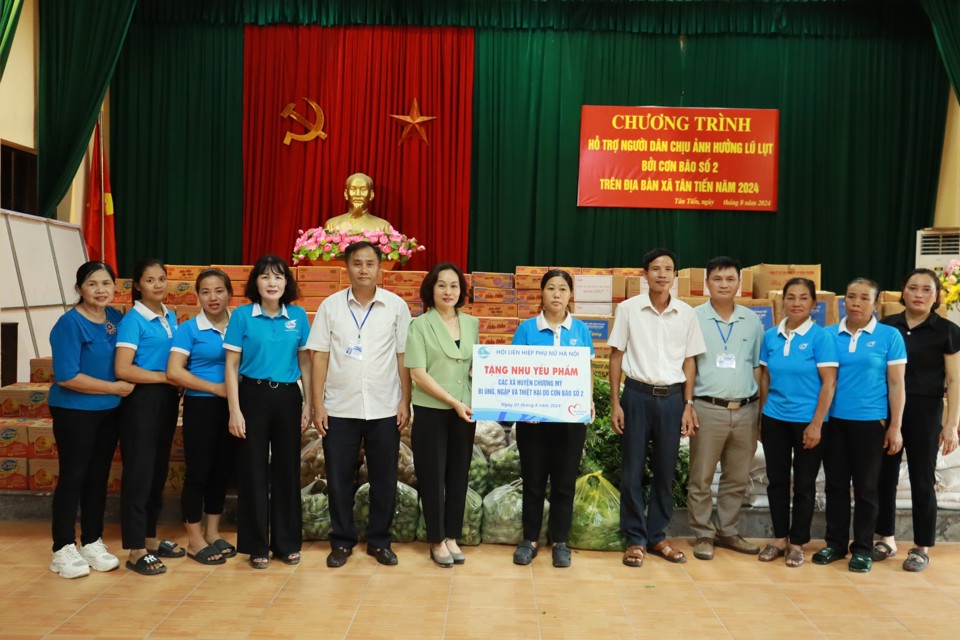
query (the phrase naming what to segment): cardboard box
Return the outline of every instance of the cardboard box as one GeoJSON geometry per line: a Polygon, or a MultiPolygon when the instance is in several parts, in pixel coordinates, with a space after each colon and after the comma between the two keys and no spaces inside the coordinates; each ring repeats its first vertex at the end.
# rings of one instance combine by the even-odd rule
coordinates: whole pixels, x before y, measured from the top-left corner
{"type": "Polygon", "coordinates": [[[483,303],[501,303],[514,304],[518,302],[515,289],[480,287],[473,288],[473,301],[483,303]]]}
{"type": "Polygon", "coordinates": [[[472,311],[471,315],[487,317],[499,317],[514,318],[518,317],[518,305],[515,303],[473,303],[471,306],[472,311]]]}
{"type": "Polygon", "coordinates": [[[133,283],[132,279],[126,278],[117,278],[116,283],[115,291],[113,303],[118,304],[132,304],[133,300],[132,296],[133,290],[133,283]]]}
{"type": "Polygon", "coordinates": [[[538,275],[528,274],[519,274],[514,278],[516,290],[533,290],[540,291],[540,287],[542,278],[542,274],[538,275]]]}
{"type": "Polygon", "coordinates": [[[605,343],[601,342],[594,342],[593,346],[595,354],[594,358],[609,358],[612,348],[605,343]]]}
{"type": "MultiPolygon", "coordinates": [[[[497,288],[514,289],[514,274],[510,273],[484,272],[472,272],[472,284],[473,288],[482,287],[497,288]]],[[[539,277],[537,277],[537,288],[539,288],[539,277]]]]}
{"type": "Polygon", "coordinates": [[[575,317],[585,323],[591,334],[594,344],[601,343],[605,345],[613,325],[614,318],[610,316],[600,315],[588,315],[574,314],[575,317]]]}
{"type": "Polygon", "coordinates": [[[613,300],[613,278],[612,274],[608,275],[580,275],[573,276],[574,285],[573,290],[573,299],[580,303],[611,303],[613,300]]]}
{"type": "Polygon", "coordinates": [[[165,494],[180,494],[182,490],[185,477],[185,463],[181,461],[171,461],[169,464],[167,480],[163,492],[165,494]]]}
{"type": "Polygon", "coordinates": [[[326,297],[303,297],[294,302],[295,305],[300,306],[307,312],[316,312],[326,297]]]}
{"type": "Polygon", "coordinates": [[[46,383],[17,383],[0,388],[0,414],[4,417],[50,418],[48,402],[48,397],[50,385],[46,383]]]}
{"type": "Polygon", "coordinates": [[[521,321],[517,318],[491,317],[479,317],[479,333],[484,334],[502,334],[512,336],[516,331],[521,321]]]}
{"type": "Polygon", "coordinates": [[[53,368],[52,357],[43,357],[41,358],[34,358],[30,359],[30,382],[41,383],[51,383],[53,380],[53,368]]]}
{"type": "Polygon", "coordinates": [[[403,300],[409,303],[414,302],[421,303],[419,292],[419,288],[415,287],[407,287],[385,286],[384,289],[395,294],[403,300]]]}
{"type": "Polygon", "coordinates": [[[183,323],[200,314],[202,307],[198,305],[179,305],[175,307],[175,311],[178,325],[183,323]]]}
{"type": "Polygon", "coordinates": [[[174,461],[181,461],[185,460],[185,454],[182,424],[178,424],[175,429],[170,452],[169,460],[174,461]]]}
{"type": "Polygon", "coordinates": [[[618,267],[613,269],[613,274],[616,276],[632,277],[643,276],[645,272],[643,268],[639,267],[618,267]]]}
{"type": "Polygon", "coordinates": [[[118,494],[120,493],[122,478],[122,463],[115,461],[113,461],[110,467],[107,483],[107,494],[118,494]]]}
{"type": "Polygon", "coordinates": [[[517,317],[520,321],[534,317],[540,314],[541,310],[540,302],[532,303],[534,302],[522,302],[517,305],[518,309],[517,313],[517,317]]]}
{"type": "Polygon", "coordinates": [[[59,479],[59,459],[30,459],[28,462],[28,489],[31,491],[52,492],[57,486],[59,479]]]}
{"type": "Polygon", "coordinates": [[[507,334],[485,333],[480,333],[479,338],[479,344],[486,345],[508,345],[512,343],[512,336],[507,334]]]}
{"type": "Polygon", "coordinates": [[[0,459],[7,458],[26,458],[28,451],[28,429],[29,425],[34,423],[34,420],[25,418],[0,419],[0,459]]]}
{"type": "Polygon", "coordinates": [[[28,466],[26,458],[0,458],[0,490],[28,490],[28,466]]]}
{"type": "Polygon", "coordinates": [[[626,276],[614,274],[612,277],[612,301],[616,303],[623,302],[626,298],[626,276]]]}
{"type": "Polygon", "coordinates": [[[339,281],[297,281],[301,297],[328,297],[335,294],[343,288],[340,285],[339,281]]]}
{"type": "Polygon", "coordinates": [[[603,378],[607,378],[609,375],[609,359],[605,358],[595,358],[597,357],[591,359],[591,366],[593,375],[603,378]]]}
{"type": "Polygon", "coordinates": [[[772,301],[768,299],[740,298],[736,300],[737,303],[749,308],[757,314],[764,329],[767,330],[775,326],[774,320],[775,316],[772,301]]]}
{"type": "Polygon", "coordinates": [[[195,289],[195,285],[194,281],[177,280],[167,280],[167,293],[164,298],[163,303],[168,306],[191,305],[198,305],[199,301],[195,289]]]}
{"type": "Polygon", "coordinates": [[[195,281],[201,272],[209,268],[207,265],[166,265],[167,275],[168,280],[191,281],[195,281]]]}
{"type": "MultiPolygon", "coordinates": [[[[416,317],[422,315],[423,311],[423,307],[422,302],[418,301],[414,302],[408,300],[407,305],[411,313],[411,317],[416,317]]],[[[312,319],[311,322],[312,325],[312,319]]]]}
{"type": "Polygon", "coordinates": [[[582,273],[582,267],[568,267],[556,266],[552,266],[547,270],[561,270],[565,271],[572,276],[578,275],[582,273]]]}
{"type": "Polygon", "coordinates": [[[586,267],[581,267],[579,275],[613,275],[613,268],[586,267]]]}
{"type": "Polygon", "coordinates": [[[27,457],[33,459],[54,459],[58,458],[58,449],[53,430],[52,421],[46,420],[38,420],[28,426],[28,448],[27,457]]]}
{"type": "Polygon", "coordinates": [[[542,293],[539,289],[529,290],[516,289],[515,291],[516,295],[516,300],[518,304],[527,303],[540,305],[542,300],[542,293]]]}
{"type": "Polygon", "coordinates": [[[406,287],[419,288],[428,272],[424,271],[384,271],[383,274],[383,285],[385,288],[394,287],[406,287]]]}
{"type": "Polygon", "coordinates": [[[339,285],[340,279],[340,266],[334,262],[329,266],[298,266],[298,284],[302,285],[305,282],[333,282],[339,285]]]}
{"type": "Polygon", "coordinates": [[[787,281],[795,277],[807,278],[813,281],[816,289],[820,289],[821,283],[821,265],[803,265],[795,264],[787,265],[765,264],[764,263],[744,268],[752,272],[753,282],[753,298],[772,298],[769,294],[773,291],[781,291],[787,281]]]}
{"type": "Polygon", "coordinates": [[[547,267],[535,266],[517,266],[515,269],[515,275],[535,276],[540,279],[548,270],[547,267]]]}
{"type": "Polygon", "coordinates": [[[212,267],[220,270],[226,274],[230,279],[235,290],[242,290],[245,286],[253,267],[252,265],[212,265],[212,267]]]}
{"type": "Polygon", "coordinates": [[[577,301],[572,303],[572,313],[577,316],[582,315],[591,315],[612,316],[615,309],[615,303],[611,302],[581,302],[577,301]]]}

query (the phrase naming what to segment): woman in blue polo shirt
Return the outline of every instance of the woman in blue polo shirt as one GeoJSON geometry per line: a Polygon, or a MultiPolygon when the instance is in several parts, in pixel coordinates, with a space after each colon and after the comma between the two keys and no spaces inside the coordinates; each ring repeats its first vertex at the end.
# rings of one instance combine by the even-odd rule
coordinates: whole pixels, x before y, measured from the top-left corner
{"type": "MultiPolygon", "coordinates": [[[[537,542],[542,524],[546,483],[550,480],[550,510],[548,532],[553,545],[552,560],[554,567],[569,567],[572,553],[566,543],[571,523],[575,483],[586,436],[586,425],[582,423],[517,423],[515,427],[521,465],[521,477],[523,482],[522,517],[524,538],[515,551],[513,560],[516,564],[529,565],[537,554],[537,542]]],[[[573,288],[572,277],[565,271],[553,268],[541,278],[541,314],[520,324],[513,337],[512,345],[588,347],[592,358],[594,353],[590,331],[583,322],[572,317],[568,310],[573,288]]],[[[591,396],[591,422],[594,415],[591,396]]],[[[591,376],[592,389],[592,372],[582,374],[591,376]]]]}
{"type": "Polygon", "coordinates": [[[240,307],[232,314],[224,342],[227,350],[225,376],[231,434],[238,438],[238,552],[249,554],[251,566],[256,569],[267,569],[270,551],[286,564],[298,564],[302,542],[299,473],[300,434],[309,427],[311,411],[309,393],[304,396],[297,384],[299,378],[306,390],[310,388],[310,358],[306,343],[310,328],[305,309],[289,304],[300,296],[296,282],[288,265],[276,255],[266,255],[257,260],[246,284],[245,295],[254,303],[240,307]]]}
{"type": "Polygon", "coordinates": [[[765,333],[760,359],[761,440],[764,452],[768,482],[768,497],[775,538],[759,555],[759,561],[769,562],[784,555],[788,567],[800,567],[804,562],[803,545],[809,541],[815,498],[815,483],[822,457],[821,435],[835,391],[837,359],[835,342],[830,334],[813,322],[810,315],[816,300],[815,284],[807,278],[791,278],[783,288],[783,321],[765,333]],[[793,502],[791,515],[791,464],[793,472],[793,502]]]}
{"type": "Polygon", "coordinates": [[[459,268],[449,262],[435,265],[421,283],[420,296],[426,312],[410,323],[403,366],[409,368],[413,382],[412,400],[416,421],[412,429],[412,445],[431,559],[443,569],[466,561],[457,541],[462,531],[469,472],[476,425],[472,419],[470,374],[473,348],[479,341],[479,322],[475,317],[458,311],[467,298],[466,280],[459,268]]]}
{"type": "Polygon", "coordinates": [[[118,327],[115,367],[117,378],[136,384],[136,389],[122,401],[120,409],[120,444],[123,468],[121,484],[121,523],[123,546],[131,551],[125,567],[142,575],[159,575],[167,570],[161,559],[182,557],[186,552],[175,543],[156,538],[156,526],[162,506],[162,495],[169,468],[169,456],[178,415],[178,389],[168,381],[165,371],[171,344],[177,327],[176,314],[162,303],[166,295],[167,279],[165,264],[158,259],[144,259],[135,265],[133,276],[134,307],[124,316],[118,327]]]}
{"type": "Polygon", "coordinates": [[[181,497],[181,511],[188,537],[187,556],[202,564],[221,564],[236,553],[236,548],[220,537],[219,528],[229,478],[234,466],[234,439],[227,428],[229,416],[224,379],[225,353],[223,343],[229,317],[227,305],[233,290],[229,277],[219,269],[205,269],[198,275],[195,287],[201,307],[200,313],[177,328],[167,365],[167,377],[174,383],[185,388],[182,419],[186,472],[181,497]]]}
{"type": "Polygon", "coordinates": [[[829,564],[845,557],[850,539],[850,488],[852,480],[854,492],[853,541],[849,546],[851,558],[847,566],[851,572],[868,573],[872,565],[872,542],[879,509],[878,482],[884,453],[895,454],[902,446],[901,421],[905,399],[904,378],[907,357],[903,339],[894,328],[879,324],[874,316],[880,289],[875,281],[859,278],[849,283],[844,297],[846,316],[839,324],[826,329],[835,339],[839,362],[836,391],[830,413],[829,428],[823,433],[824,451],[823,461],[826,478],[826,546],[813,555],[812,561],[817,564],[829,564]]]}
{"type": "Polygon", "coordinates": [[[114,373],[114,351],[121,312],[109,306],[115,293],[115,276],[111,267],[103,262],[86,262],[77,270],[75,288],[81,299],[57,321],[50,334],[54,373],[49,399],[54,434],[59,450],[59,482],[54,491],[52,511],[53,558],[49,569],[67,579],[89,575],[89,570],[108,571],[119,567],[119,560],[107,551],[102,538],[108,476],[118,438],[118,408],[121,398],[133,392],[134,384],[116,380],[114,373]],[[81,546],[78,552],[75,541],[75,524],[79,507],[81,524],[81,546]]]}

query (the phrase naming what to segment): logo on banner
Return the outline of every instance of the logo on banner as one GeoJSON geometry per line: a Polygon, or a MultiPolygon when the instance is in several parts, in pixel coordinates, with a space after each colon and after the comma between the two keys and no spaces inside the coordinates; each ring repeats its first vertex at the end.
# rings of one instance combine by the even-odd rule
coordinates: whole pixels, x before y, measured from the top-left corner
{"type": "Polygon", "coordinates": [[[281,113],[281,117],[290,118],[304,127],[307,131],[302,134],[293,133],[292,131],[287,131],[283,143],[289,146],[292,140],[297,140],[303,142],[307,142],[319,136],[322,140],[328,136],[322,130],[324,122],[324,115],[322,110],[317,103],[308,98],[304,97],[304,101],[314,110],[316,118],[314,122],[310,122],[307,118],[297,112],[295,103],[292,102],[286,105],[281,113]]]}

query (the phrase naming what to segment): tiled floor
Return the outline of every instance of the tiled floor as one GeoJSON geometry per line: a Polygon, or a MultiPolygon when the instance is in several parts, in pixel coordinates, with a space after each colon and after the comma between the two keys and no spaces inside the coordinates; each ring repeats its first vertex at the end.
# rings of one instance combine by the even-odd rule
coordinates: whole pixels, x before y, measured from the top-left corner
{"type": "MultiPolygon", "coordinates": [[[[292,568],[274,561],[266,571],[253,571],[241,556],[213,569],[185,559],[168,561],[167,575],[143,578],[124,569],[67,581],[47,571],[50,555],[47,523],[0,522],[0,581],[3,590],[0,638],[211,638],[215,639],[274,638],[426,639],[441,638],[547,639],[684,638],[845,638],[957,638],[955,613],[960,605],[960,544],[941,544],[933,551],[931,567],[920,575],[902,572],[899,559],[876,565],[869,575],[850,574],[845,563],[789,569],[781,562],[766,566],[752,558],[719,549],[712,563],[692,559],[679,567],[651,556],[641,570],[624,567],[615,553],[575,552],[571,569],[553,570],[546,552],[529,567],[513,566],[510,547],[489,545],[466,549],[467,564],[445,571],[429,562],[426,544],[395,544],[401,564],[383,568],[359,549],[343,569],[326,569],[327,543],[307,543],[301,565],[292,568]]],[[[112,525],[106,535],[107,545],[117,552],[119,531],[112,525]]],[[[160,533],[182,541],[178,527],[169,526],[160,533]]],[[[689,539],[679,544],[691,556],[689,539]]]]}

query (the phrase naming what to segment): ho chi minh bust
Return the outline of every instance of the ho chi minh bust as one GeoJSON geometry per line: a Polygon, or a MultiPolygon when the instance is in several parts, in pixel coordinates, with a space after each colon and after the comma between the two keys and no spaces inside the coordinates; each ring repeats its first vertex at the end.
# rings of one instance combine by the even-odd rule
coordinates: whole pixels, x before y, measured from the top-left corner
{"type": "Polygon", "coordinates": [[[390,225],[386,220],[373,215],[369,211],[369,206],[374,197],[374,187],[372,178],[362,173],[356,173],[347,178],[344,194],[345,199],[349,204],[350,209],[346,213],[329,219],[324,225],[324,229],[328,231],[387,231],[390,225]]]}

